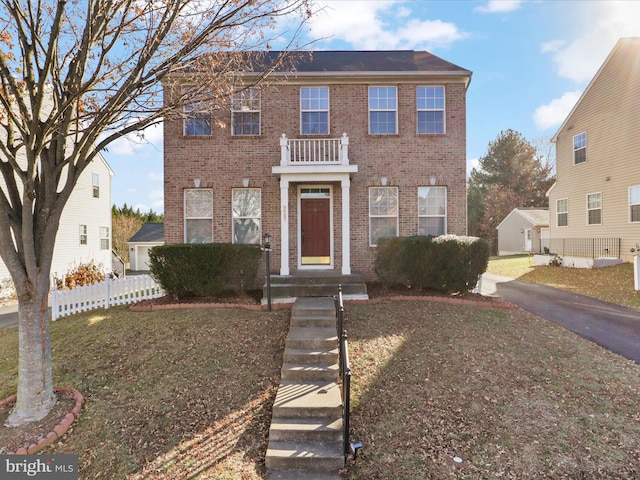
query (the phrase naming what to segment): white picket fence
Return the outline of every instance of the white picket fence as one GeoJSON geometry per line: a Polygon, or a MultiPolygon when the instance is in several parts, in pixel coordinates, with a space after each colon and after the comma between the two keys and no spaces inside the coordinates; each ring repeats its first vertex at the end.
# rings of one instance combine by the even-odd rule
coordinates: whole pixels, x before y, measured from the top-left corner
{"type": "Polygon", "coordinates": [[[108,278],[103,282],[71,289],[58,290],[52,287],[50,302],[53,322],[62,317],[99,308],[107,309],[111,306],[136,303],[143,300],[162,297],[165,293],[150,275],[136,275],[123,278],[114,279],[108,278]]]}

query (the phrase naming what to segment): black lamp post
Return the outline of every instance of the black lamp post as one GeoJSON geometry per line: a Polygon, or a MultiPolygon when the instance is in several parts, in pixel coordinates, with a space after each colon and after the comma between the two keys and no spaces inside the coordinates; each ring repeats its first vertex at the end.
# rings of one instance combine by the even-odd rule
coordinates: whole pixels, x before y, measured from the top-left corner
{"type": "Polygon", "coordinates": [[[270,262],[271,240],[271,236],[268,232],[263,235],[264,242],[263,247],[266,254],[266,273],[267,295],[267,299],[268,311],[272,311],[271,298],[271,287],[270,274],[271,276],[270,267],[270,262]]]}

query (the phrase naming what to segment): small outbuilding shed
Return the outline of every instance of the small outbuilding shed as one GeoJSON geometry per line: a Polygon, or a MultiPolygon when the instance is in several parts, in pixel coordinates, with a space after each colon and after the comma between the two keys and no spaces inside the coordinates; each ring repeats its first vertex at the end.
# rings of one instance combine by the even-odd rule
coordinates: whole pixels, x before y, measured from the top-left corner
{"type": "Polygon", "coordinates": [[[514,208],[503,220],[497,227],[498,233],[498,255],[510,255],[528,252],[533,253],[545,253],[545,248],[548,249],[549,243],[549,213],[547,208],[514,208]]]}
{"type": "Polygon", "coordinates": [[[136,234],[131,237],[128,242],[130,261],[130,271],[149,271],[149,251],[152,247],[164,244],[164,223],[145,223],[136,234]]]}

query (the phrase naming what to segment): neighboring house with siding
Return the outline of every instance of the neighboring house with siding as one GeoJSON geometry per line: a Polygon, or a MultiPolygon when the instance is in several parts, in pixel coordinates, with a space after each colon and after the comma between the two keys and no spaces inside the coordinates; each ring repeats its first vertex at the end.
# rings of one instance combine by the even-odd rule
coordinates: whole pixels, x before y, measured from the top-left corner
{"type": "MultiPolygon", "coordinates": [[[[210,242],[260,243],[265,233],[271,234],[273,271],[283,276],[321,270],[347,275],[357,272],[373,278],[377,241],[382,237],[418,235],[466,234],[466,95],[472,72],[426,52],[406,51],[318,51],[296,63],[295,71],[274,71],[265,87],[241,90],[240,82],[228,109],[213,122],[213,113],[186,106],[187,119],[164,121],[165,243],[210,242]]],[[[239,72],[238,81],[250,83],[256,74],[239,72]]],[[[266,54],[265,63],[278,53],[266,54]]]]}
{"type": "MultiPolygon", "coordinates": [[[[82,173],[62,213],[56,239],[51,270],[52,276],[59,278],[79,264],[91,262],[102,267],[106,273],[111,271],[112,261],[111,183],[114,174],[110,167],[101,155],[97,155],[88,167],[82,173]]],[[[11,277],[5,263],[0,259],[0,279],[5,279],[11,277]]]]}
{"type": "MultiPolygon", "coordinates": [[[[630,262],[633,255],[630,250],[640,242],[640,157],[638,153],[638,140],[640,136],[640,37],[620,39],[552,140],[556,145],[556,182],[549,191],[550,239],[552,252],[568,258],[618,258],[630,262]]],[[[570,265],[575,260],[567,260],[570,265]]]]}
{"type": "Polygon", "coordinates": [[[545,249],[549,248],[549,213],[547,208],[514,208],[503,220],[497,227],[498,235],[498,256],[517,254],[526,252],[533,253],[545,253],[545,249]]]}

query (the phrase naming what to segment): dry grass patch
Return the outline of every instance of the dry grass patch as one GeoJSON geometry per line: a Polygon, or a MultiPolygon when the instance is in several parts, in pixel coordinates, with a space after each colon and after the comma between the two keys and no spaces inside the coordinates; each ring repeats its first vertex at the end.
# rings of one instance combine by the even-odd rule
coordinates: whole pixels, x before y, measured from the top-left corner
{"type": "MultiPolygon", "coordinates": [[[[288,326],[289,312],[284,310],[267,313],[236,309],[181,310],[143,313],[134,313],[125,308],[112,308],[73,316],[51,324],[55,384],[73,386],[85,395],[86,403],[80,416],[69,433],[51,447],[50,452],[79,454],[80,477],[84,479],[187,479],[191,478],[244,479],[263,479],[265,451],[272,405],[280,379],[281,355],[288,326]]],[[[3,399],[16,391],[17,328],[0,332],[0,395],[3,399]]]]}
{"type": "Polygon", "coordinates": [[[364,443],[358,462],[350,468],[349,479],[519,479],[564,478],[632,479],[640,476],[640,367],[537,317],[519,310],[501,311],[445,305],[427,302],[388,302],[375,305],[349,305],[347,311],[355,398],[352,422],[352,437],[364,443]],[[460,467],[451,459],[457,456],[463,460],[460,467]]]}

